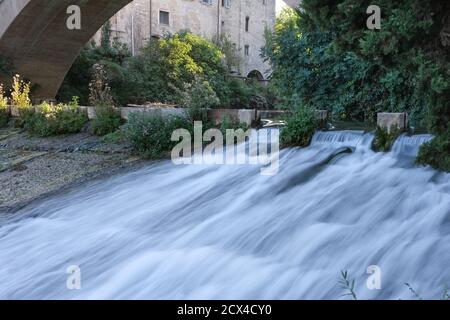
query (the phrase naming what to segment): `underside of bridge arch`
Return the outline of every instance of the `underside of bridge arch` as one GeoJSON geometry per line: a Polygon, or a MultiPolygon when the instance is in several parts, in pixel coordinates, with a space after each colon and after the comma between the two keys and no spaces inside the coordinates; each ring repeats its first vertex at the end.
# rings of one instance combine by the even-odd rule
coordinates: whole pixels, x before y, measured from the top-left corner
{"type": "MultiPolygon", "coordinates": [[[[0,1],[0,55],[8,59],[13,63],[15,72],[20,74],[24,78],[31,80],[36,86],[35,97],[45,99],[54,98],[68,71],[82,48],[101,27],[105,22],[123,7],[132,1],[130,0],[5,0],[0,1]],[[67,8],[71,5],[78,5],[81,10],[81,30],[68,30],[66,22],[68,17],[67,8]]],[[[8,80],[0,77],[0,82],[8,80]]]]}

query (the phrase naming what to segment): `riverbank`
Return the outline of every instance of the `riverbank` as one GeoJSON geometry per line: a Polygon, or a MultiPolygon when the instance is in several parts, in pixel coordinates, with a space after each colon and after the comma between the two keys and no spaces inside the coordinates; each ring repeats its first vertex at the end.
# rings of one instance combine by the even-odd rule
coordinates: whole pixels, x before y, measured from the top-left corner
{"type": "Polygon", "coordinates": [[[65,189],[77,184],[103,176],[116,173],[139,166],[146,162],[133,155],[129,144],[124,141],[113,141],[92,135],[86,131],[81,133],[47,138],[42,138],[31,136],[27,133],[14,128],[0,129],[0,212],[13,212],[34,201],[65,189]]]}

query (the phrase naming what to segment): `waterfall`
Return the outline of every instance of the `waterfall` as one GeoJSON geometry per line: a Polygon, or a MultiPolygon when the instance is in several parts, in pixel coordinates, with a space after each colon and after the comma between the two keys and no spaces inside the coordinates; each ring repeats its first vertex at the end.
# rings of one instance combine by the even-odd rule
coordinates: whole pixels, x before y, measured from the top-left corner
{"type": "Polygon", "coordinates": [[[162,161],[136,171],[91,182],[22,209],[15,218],[0,222],[0,298],[5,299],[342,299],[343,290],[338,283],[340,270],[348,270],[350,279],[355,279],[355,290],[359,299],[414,299],[404,283],[408,283],[425,298],[439,298],[444,286],[450,283],[450,175],[414,165],[406,168],[400,165],[395,153],[413,154],[430,136],[400,137],[391,153],[375,153],[369,150],[373,135],[358,131],[317,132],[310,147],[288,149],[280,151],[280,171],[274,176],[260,176],[258,166],[196,165],[175,166],[169,161],[162,161]],[[71,265],[79,266],[81,273],[81,290],[66,289],[67,269],[71,265]],[[377,265],[381,271],[381,290],[369,290],[366,285],[368,266],[377,265]],[[346,148],[352,152],[342,152],[346,148]]]}
{"type": "Polygon", "coordinates": [[[401,154],[411,156],[413,157],[417,156],[420,146],[425,143],[430,141],[434,136],[427,134],[416,135],[412,136],[407,136],[406,134],[402,134],[395,142],[392,150],[394,154],[398,155],[401,154]]]}

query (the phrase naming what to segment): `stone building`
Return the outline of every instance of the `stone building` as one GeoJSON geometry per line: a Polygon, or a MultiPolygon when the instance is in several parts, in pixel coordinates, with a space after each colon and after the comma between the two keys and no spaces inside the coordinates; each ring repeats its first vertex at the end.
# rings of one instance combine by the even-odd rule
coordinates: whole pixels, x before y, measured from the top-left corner
{"type": "MultiPolygon", "coordinates": [[[[240,65],[235,71],[237,76],[246,77],[250,75],[257,77],[261,80],[266,80],[270,74],[270,67],[260,56],[260,49],[265,45],[264,33],[266,28],[273,29],[277,12],[287,5],[291,5],[299,0],[135,0],[117,13],[109,22],[109,33],[112,41],[118,41],[128,45],[134,55],[138,53],[139,49],[151,38],[158,38],[166,34],[186,30],[211,40],[222,34],[227,35],[235,46],[241,57],[240,65]]],[[[94,39],[98,42],[101,36],[100,31],[94,39]]]]}

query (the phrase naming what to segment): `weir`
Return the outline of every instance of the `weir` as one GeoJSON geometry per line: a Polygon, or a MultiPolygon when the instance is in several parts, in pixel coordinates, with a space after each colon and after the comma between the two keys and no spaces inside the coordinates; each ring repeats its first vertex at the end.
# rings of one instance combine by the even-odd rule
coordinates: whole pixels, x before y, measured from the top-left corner
{"type": "Polygon", "coordinates": [[[359,131],[317,132],[309,148],[284,149],[280,153],[280,170],[276,176],[261,176],[256,166],[175,166],[169,161],[163,161],[143,169],[83,185],[63,195],[57,195],[22,209],[16,218],[0,223],[0,261],[9,261],[0,265],[0,298],[60,299],[71,298],[88,299],[125,298],[148,299],[339,299],[343,293],[338,284],[340,270],[347,270],[356,281],[355,289],[360,299],[411,299],[406,281],[427,298],[438,298],[445,285],[450,283],[450,175],[422,167],[399,165],[398,155],[414,153],[430,136],[399,137],[391,153],[375,153],[369,150],[373,135],[359,131]],[[67,290],[65,286],[67,277],[66,270],[71,265],[80,266],[82,290],[67,290]],[[366,269],[372,265],[380,266],[382,290],[368,290],[366,269]],[[350,148],[354,151],[328,162],[341,148],[350,148]]]}

